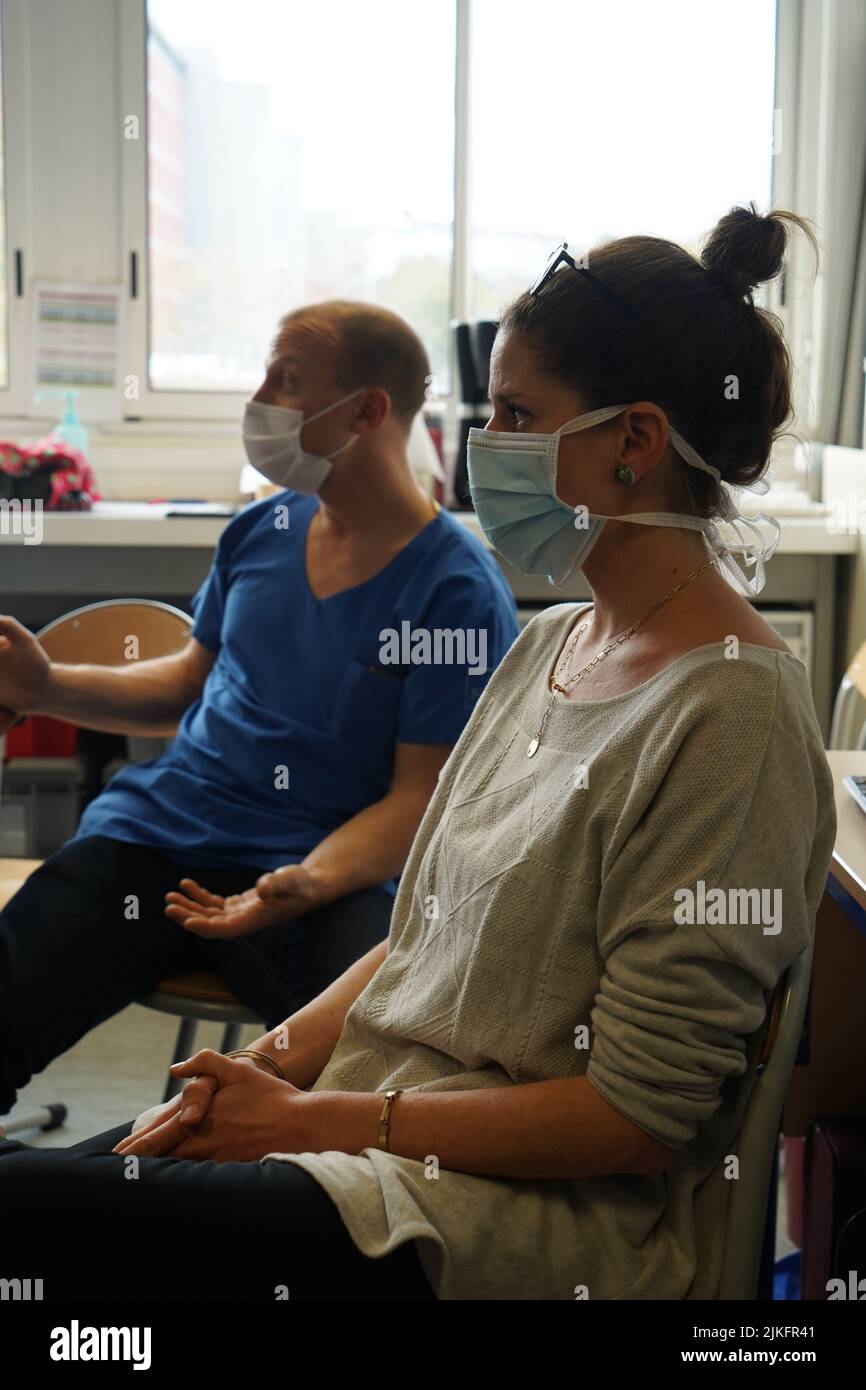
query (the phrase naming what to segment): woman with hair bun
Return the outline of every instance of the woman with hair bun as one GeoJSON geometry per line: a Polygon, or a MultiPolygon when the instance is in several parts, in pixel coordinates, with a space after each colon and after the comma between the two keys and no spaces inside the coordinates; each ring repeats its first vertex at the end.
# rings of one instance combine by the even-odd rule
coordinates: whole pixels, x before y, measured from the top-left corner
{"type": "Polygon", "coordinates": [[[761,525],[740,519],[729,488],[761,482],[774,440],[790,415],[790,362],[777,324],[750,293],[781,270],[788,225],[810,229],[794,215],[751,208],[733,208],[711,233],[700,260],[669,241],[637,235],[603,244],[579,264],[562,248],[535,285],[504,312],[491,359],[492,421],[469,436],[469,480],[480,522],[495,548],[517,569],[559,583],[581,568],[593,602],[550,606],[528,623],[492,677],[442,772],[404,869],[387,941],[242,1059],[201,1052],[178,1070],[192,1079],[181,1097],[129,1127],[89,1142],[84,1170],[73,1152],[27,1154],[0,1144],[7,1264],[36,1272],[66,1249],[97,1249],[108,1284],[115,1208],[133,1256],[123,1279],[211,1287],[220,1270],[243,1269],[241,1297],[269,1297],[276,1281],[297,1297],[493,1299],[712,1299],[717,1295],[740,1121],[753,1082],[773,986],[810,941],[835,839],[834,793],[804,666],[751,606],[773,547],[761,525]],[[165,1252],[166,1210],[194,1233],[176,1270],[165,1252]],[[124,1184],[117,1166],[139,1154],[141,1181],[124,1184]],[[46,1202],[64,1202],[60,1242],[46,1202]],[[99,1199],[100,1224],[85,1209],[99,1199]]]}

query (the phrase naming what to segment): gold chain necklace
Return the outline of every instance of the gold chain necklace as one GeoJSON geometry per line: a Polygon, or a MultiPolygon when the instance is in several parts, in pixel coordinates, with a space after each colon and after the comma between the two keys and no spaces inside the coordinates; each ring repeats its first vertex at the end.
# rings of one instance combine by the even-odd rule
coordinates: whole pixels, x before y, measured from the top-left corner
{"type": "Polygon", "coordinates": [[[717,557],[710,560],[693,572],[660,600],[645,614],[614,640],[564,685],[559,684],[556,678],[567,666],[571,658],[577,639],[588,623],[581,624],[573,636],[565,654],[556,667],[551,681],[552,693],[537,733],[530,742],[527,749],[527,757],[532,759],[540,745],[549,715],[555,701],[557,692],[565,693],[612,651],[631,637],[634,632],[665,603],[702,572],[719,562],[717,557]]]}

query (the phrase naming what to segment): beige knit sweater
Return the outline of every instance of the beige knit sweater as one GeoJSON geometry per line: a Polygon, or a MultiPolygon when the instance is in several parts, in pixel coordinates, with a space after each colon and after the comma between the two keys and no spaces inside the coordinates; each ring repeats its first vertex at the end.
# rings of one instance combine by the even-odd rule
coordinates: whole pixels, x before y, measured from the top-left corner
{"type": "Polygon", "coordinates": [[[744,643],[732,660],[721,643],[700,646],[625,695],[580,703],[558,696],[536,757],[525,755],[547,704],[546,682],[578,609],[570,603],[544,610],[524,629],[491,679],[442,773],[413,845],[395,901],[386,960],[348,1013],[338,1044],[314,1088],[372,1092],[394,1087],[436,1090],[494,1087],[582,1074],[619,1113],[679,1153],[667,1173],[542,1181],[465,1175],[368,1147],[362,1154],[270,1154],[261,1160],[297,1163],[329,1192],[358,1248],[374,1258],[414,1239],[427,1275],[440,1299],[573,1299],[584,1288],[591,1299],[696,1299],[716,1296],[729,1180],[724,1176],[765,1026],[765,995],[810,938],[836,834],[832,785],[803,663],[791,654],[744,643]],[[688,921],[685,890],[693,891],[697,921],[688,921]]]}

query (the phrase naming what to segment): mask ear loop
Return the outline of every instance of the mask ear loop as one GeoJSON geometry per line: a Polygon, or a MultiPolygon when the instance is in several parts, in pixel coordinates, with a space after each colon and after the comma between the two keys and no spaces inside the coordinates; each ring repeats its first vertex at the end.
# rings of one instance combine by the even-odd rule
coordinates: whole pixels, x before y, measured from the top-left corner
{"type": "Polygon", "coordinates": [[[330,454],[322,456],[326,461],[330,462],[356,441],[358,437],[357,435],[350,435],[350,437],[340,446],[330,454]]]}
{"type": "MultiPolygon", "coordinates": [[[[365,387],[356,389],[347,395],[310,416],[304,417],[301,422],[301,428],[342,405],[368,389],[365,387]]],[[[351,435],[344,443],[331,453],[321,457],[327,462],[331,462],[357,439],[357,435],[351,435]]]]}
{"type": "Polygon", "coordinates": [[[304,417],[302,423],[306,424],[310,423],[340,406],[365,391],[367,387],[357,388],[348,394],[324,407],[311,415],[304,417]]]}

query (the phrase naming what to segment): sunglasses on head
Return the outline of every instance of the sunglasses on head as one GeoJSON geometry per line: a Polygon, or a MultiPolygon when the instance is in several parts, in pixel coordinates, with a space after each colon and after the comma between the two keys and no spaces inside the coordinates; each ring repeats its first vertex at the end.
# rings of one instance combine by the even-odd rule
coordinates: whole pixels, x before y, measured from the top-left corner
{"type": "Polygon", "coordinates": [[[618,295],[606,286],[586,267],[580,264],[567,250],[568,242],[562,242],[551,254],[544,269],[528,291],[531,296],[536,296],[558,271],[563,263],[586,277],[609,301],[613,303],[630,318],[634,320],[638,317],[632,308],[618,295]]]}

